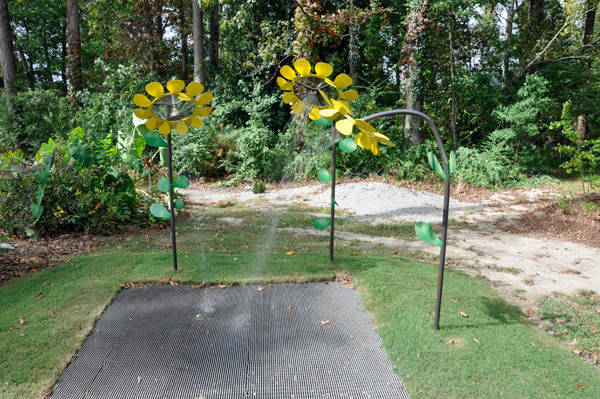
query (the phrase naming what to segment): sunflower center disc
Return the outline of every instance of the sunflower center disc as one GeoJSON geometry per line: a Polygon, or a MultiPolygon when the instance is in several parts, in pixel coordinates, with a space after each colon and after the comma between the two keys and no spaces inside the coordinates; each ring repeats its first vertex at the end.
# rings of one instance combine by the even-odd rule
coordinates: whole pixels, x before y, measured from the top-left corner
{"type": "Polygon", "coordinates": [[[195,105],[193,101],[183,100],[176,95],[168,95],[157,100],[152,107],[153,114],[164,121],[177,121],[189,118],[194,114],[195,109],[195,105]]]}

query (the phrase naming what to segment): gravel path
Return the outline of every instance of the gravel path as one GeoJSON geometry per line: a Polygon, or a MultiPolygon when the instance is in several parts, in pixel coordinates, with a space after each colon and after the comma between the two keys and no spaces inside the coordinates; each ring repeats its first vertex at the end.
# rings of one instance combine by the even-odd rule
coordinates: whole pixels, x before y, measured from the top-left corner
{"type": "MultiPolygon", "coordinates": [[[[434,222],[442,222],[443,196],[405,188],[378,182],[356,182],[336,185],[336,201],[340,209],[344,210],[353,215],[353,219],[364,220],[385,218],[395,220],[434,222]]],[[[327,207],[330,202],[330,191],[328,183],[308,186],[271,190],[259,195],[253,194],[250,186],[231,192],[206,192],[193,189],[181,190],[192,202],[214,202],[233,199],[240,201],[247,201],[257,199],[265,199],[276,206],[293,201],[316,207],[327,207]]],[[[450,203],[450,217],[457,217],[465,212],[474,210],[479,205],[470,203],[460,202],[451,198],[450,203]]]]}

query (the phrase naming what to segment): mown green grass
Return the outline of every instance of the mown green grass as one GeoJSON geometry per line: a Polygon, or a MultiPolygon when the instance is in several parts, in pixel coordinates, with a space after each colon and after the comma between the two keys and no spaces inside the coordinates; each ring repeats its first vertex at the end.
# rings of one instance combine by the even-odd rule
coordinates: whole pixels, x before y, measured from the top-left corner
{"type": "Polygon", "coordinates": [[[211,217],[203,220],[192,219],[178,226],[179,271],[173,271],[169,231],[133,233],[125,238],[111,239],[97,252],[80,256],[72,264],[28,275],[0,286],[0,398],[40,398],[57,380],[101,313],[121,287],[121,283],[168,283],[169,278],[182,283],[210,283],[241,284],[272,282],[300,282],[351,276],[375,322],[388,352],[412,397],[445,398],[484,397],[583,397],[596,398],[600,388],[600,373],[580,360],[544,332],[530,325],[519,310],[508,305],[488,287],[465,275],[449,271],[446,279],[440,331],[433,331],[433,312],[437,272],[435,266],[381,253],[372,252],[355,254],[354,249],[340,241],[333,264],[328,261],[328,237],[295,238],[276,229],[287,216],[254,211],[236,203],[219,208],[200,208],[193,216],[211,217]],[[238,226],[219,220],[223,216],[242,220],[238,226]],[[459,311],[469,314],[468,318],[461,316],[459,311]],[[19,324],[19,315],[26,321],[19,324]]]}

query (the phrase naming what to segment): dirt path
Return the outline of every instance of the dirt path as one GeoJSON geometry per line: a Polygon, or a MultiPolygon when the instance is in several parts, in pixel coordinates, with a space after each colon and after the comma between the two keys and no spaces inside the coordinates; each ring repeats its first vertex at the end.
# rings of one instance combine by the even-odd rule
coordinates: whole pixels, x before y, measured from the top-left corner
{"type": "MultiPolygon", "coordinates": [[[[505,193],[498,193],[479,203],[451,202],[451,216],[466,223],[463,228],[450,228],[447,255],[448,267],[482,278],[503,295],[508,301],[521,307],[535,321],[539,322],[533,311],[538,309],[537,299],[558,291],[572,296],[582,290],[597,290],[600,285],[600,269],[597,265],[600,254],[600,249],[564,240],[547,238],[539,235],[518,233],[517,219],[529,206],[533,206],[550,193],[535,189],[521,193],[520,199],[505,193]]],[[[342,208],[353,214],[352,218],[370,223],[382,223],[397,220],[424,221],[433,222],[441,220],[442,197],[383,183],[362,182],[342,184],[336,188],[336,199],[342,208]]],[[[226,189],[189,189],[184,192],[192,201],[206,203],[227,200],[247,201],[258,198],[266,199],[272,207],[296,201],[315,206],[325,206],[329,201],[329,190],[324,184],[270,190],[260,195],[252,194],[250,186],[236,190],[226,189]]],[[[336,232],[336,238],[347,240],[361,240],[364,247],[384,245],[389,248],[412,252],[421,251],[435,256],[439,254],[439,248],[417,240],[408,240],[341,232],[336,232]]],[[[328,231],[318,231],[314,229],[287,228],[295,235],[328,235],[328,231]]]]}

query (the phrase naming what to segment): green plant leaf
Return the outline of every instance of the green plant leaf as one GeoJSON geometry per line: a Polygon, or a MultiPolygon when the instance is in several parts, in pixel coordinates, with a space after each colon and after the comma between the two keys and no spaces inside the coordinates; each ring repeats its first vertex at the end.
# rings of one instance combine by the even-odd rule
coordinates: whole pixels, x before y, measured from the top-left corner
{"type": "Polygon", "coordinates": [[[36,203],[40,206],[44,195],[44,190],[46,186],[42,185],[39,185],[37,190],[36,197],[36,203]]]}
{"type": "Polygon", "coordinates": [[[38,238],[38,233],[36,231],[29,227],[25,227],[24,229],[29,238],[38,238]]]}
{"type": "Polygon", "coordinates": [[[330,226],[332,224],[331,223],[330,219],[318,217],[314,219],[312,223],[314,228],[318,230],[323,230],[330,226]]]}
{"type": "Polygon", "coordinates": [[[446,176],[437,158],[432,152],[428,152],[428,158],[430,165],[434,171],[438,173],[442,178],[446,179],[446,176]]]}
{"type": "Polygon", "coordinates": [[[144,170],[143,167],[142,161],[137,157],[130,155],[126,158],[126,162],[130,168],[138,173],[143,173],[144,170]]]}
{"type": "Polygon", "coordinates": [[[168,149],[166,148],[160,148],[159,150],[160,158],[160,162],[161,166],[166,167],[168,167],[168,149]]]}
{"type": "Polygon", "coordinates": [[[441,248],[442,247],[442,243],[429,224],[424,222],[419,222],[415,224],[415,232],[418,237],[422,240],[437,246],[441,248]]]}
{"type": "Polygon", "coordinates": [[[170,219],[171,215],[169,211],[167,210],[165,206],[159,203],[155,203],[151,205],[150,210],[151,214],[155,217],[165,219],[170,219]]]}
{"type": "Polygon", "coordinates": [[[317,176],[319,181],[324,182],[328,182],[332,181],[332,177],[330,173],[326,170],[322,168],[320,168],[317,172],[317,176]]]}
{"type": "Polygon", "coordinates": [[[339,148],[343,151],[349,153],[351,153],[356,150],[357,146],[357,145],[356,141],[351,137],[349,137],[345,139],[340,141],[336,144],[338,148],[339,148]]]}
{"type": "Polygon", "coordinates": [[[87,168],[92,165],[93,157],[92,150],[87,146],[81,142],[78,142],[77,145],[73,146],[69,148],[69,153],[78,163],[87,168]]]}
{"type": "Polygon", "coordinates": [[[47,186],[50,182],[51,177],[49,172],[47,169],[43,169],[34,173],[38,182],[40,186],[47,186]]]}
{"type": "Polygon", "coordinates": [[[169,192],[169,182],[168,178],[164,177],[161,177],[158,182],[157,185],[158,190],[162,192],[169,192]]]}
{"type": "Polygon", "coordinates": [[[454,151],[451,151],[448,165],[449,172],[450,174],[454,174],[456,171],[456,155],[454,151]]]}
{"type": "Polygon", "coordinates": [[[33,216],[36,220],[40,218],[43,212],[43,207],[44,206],[33,203],[30,206],[30,210],[33,216]]]}
{"type": "Polygon", "coordinates": [[[184,205],[183,201],[181,199],[177,199],[174,203],[174,206],[175,208],[180,210],[183,209],[184,205]]]}
{"type": "Polygon", "coordinates": [[[333,125],[333,121],[327,119],[322,116],[321,115],[320,119],[314,121],[316,125],[323,127],[325,126],[329,126],[333,125]]]}
{"type": "Polygon", "coordinates": [[[181,175],[177,177],[177,178],[173,183],[173,187],[176,188],[180,188],[185,189],[189,187],[190,183],[188,178],[182,175],[181,175]]]}
{"type": "Polygon", "coordinates": [[[149,132],[145,133],[144,138],[145,142],[150,146],[155,147],[166,148],[167,146],[167,142],[162,138],[160,134],[154,131],[147,131],[149,132]]]}

